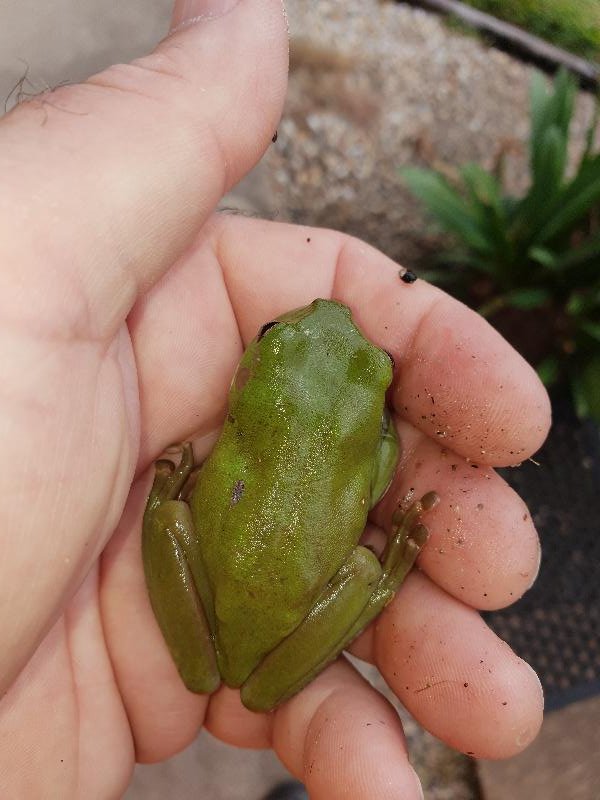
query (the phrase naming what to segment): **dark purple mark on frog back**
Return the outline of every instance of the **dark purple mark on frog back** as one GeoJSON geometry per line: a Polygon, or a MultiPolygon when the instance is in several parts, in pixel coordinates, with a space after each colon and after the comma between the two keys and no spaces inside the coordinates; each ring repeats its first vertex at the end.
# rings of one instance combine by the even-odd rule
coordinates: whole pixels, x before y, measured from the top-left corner
{"type": "Polygon", "coordinates": [[[238,480],[234,485],[232,493],[230,506],[233,506],[237,504],[243,495],[245,489],[245,485],[243,480],[238,480]]]}

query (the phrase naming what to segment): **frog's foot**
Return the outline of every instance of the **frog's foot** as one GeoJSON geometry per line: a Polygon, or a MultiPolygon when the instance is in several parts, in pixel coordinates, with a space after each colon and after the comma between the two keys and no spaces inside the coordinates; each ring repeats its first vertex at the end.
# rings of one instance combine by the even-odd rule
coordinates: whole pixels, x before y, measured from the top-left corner
{"type": "Polygon", "coordinates": [[[393,518],[393,534],[383,555],[383,564],[365,547],[357,546],[321,594],[307,617],[281,644],[268,654],[250,676],[241,689],[242,700],[248,708],[258,711],[270,710],[299,691],[346,648],[351,641],[371,622],[390,600],[412,567],[421,548],[428,538],[428,530],[420,521],[421,515],[434,507],[440,499],[435,492],[430,492],[404,512],[397,511],[393,518]]]}
{"type": "Polygon", "coordinates": [[[203,693],[215,691],[220,682],[210,627],[207,618],[207,609],[211,608],[204,568],[194,529],[189,506],[181,498],[194,471],[193,452],[190,444],[185,444],[179,466],[168,460],[158,461],[153,485],[144,515],[142,537],[142,552],[146,581],[153,610],[169,649],[184,683],[191,691],[203,693]]]}
{"type": "Polygon", "coordinates": [[[378,590],[395,592],[411,569],[421,549],[427,540],[429,535],[428,528],[420,521],[422,515],[436,506],[440,498],[436,492],[428,492],[419,500],[415,502],[404,512],[397,508],[392,517],[392,534],[383,553],[383,576],[378,590]]]}
{"type": "Polygon", "coordinates": [[[188,442],[181,447],[181,458],[178,465],[167,459],[161,459],[155,462],[155,475],[146,510],[154,509],[165,501],[185,498],[189,492],[190,479],[196,474],[192,445],[188,442]]]}

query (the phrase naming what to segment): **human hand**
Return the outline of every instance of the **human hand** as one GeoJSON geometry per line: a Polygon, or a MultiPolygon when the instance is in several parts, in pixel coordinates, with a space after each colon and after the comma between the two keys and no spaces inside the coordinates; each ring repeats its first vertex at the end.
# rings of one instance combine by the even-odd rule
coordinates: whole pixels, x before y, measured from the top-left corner
{"type": "Polygon", "coordinates": [[[423,724],[450,744],[483,757],[509,756],[533,739],[540,721],[541,695],[536,677],[484,625],[473,608],[496,608],[518,598],[534,577],[539,555],[537,538],[522,503],[488,466],[525,459],[544,440],[550,409],[537,377],[482,319],[421,281],[409,287],[398,280],[397,267],[375,250],[342,234],[210,214],[219,198],[258,159],[275,130],[284,94],[286,47],[280,4],[274,0],[244,0],[230,15],[184,29],[135,66],[113,68],[82,86],[65,87],[18,109],[0,122],[2,290],[0,297],[4,452],[1,527],[5,544],[0,589],[1,671],[5,695],[0,704],[0,797],[114,797],[124,791],[134,762],[165,759],[191,741],[202,724],[225,741],[244,746],[272,746],[315,798],[419,797],[397,717],[389,705],[342,660],[272,715],[253,714],[240,706],[238,693],[224,687],[210,698],[190,694],[182,685],[149,608],[140,559],[140,521],[155,459],[168,444],[195,436],[197,457],[209,451],[220,426],[230,376],[244,346],[264,321],[321,295],[347,302],[364,334],[392,353],[398,366],[394,402],[404,449],[402,468],[375,521],[383,522],[401,495],[437,488],[444,501],[427,519],[433,534],[414,573],[378,621],[353,647],[361,656],[375,660],[392,689],[423,724]]]}

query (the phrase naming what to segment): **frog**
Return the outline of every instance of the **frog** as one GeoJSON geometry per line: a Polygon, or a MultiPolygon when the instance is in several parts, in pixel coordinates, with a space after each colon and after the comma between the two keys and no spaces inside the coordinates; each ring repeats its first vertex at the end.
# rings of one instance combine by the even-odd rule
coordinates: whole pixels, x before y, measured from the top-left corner
{"type": "Polygon", "coordinates": [[[181,445],[179,460],[159,459],[142,523],[142,559],[151,605],[163,636],[185,686],[195,693],[213,693],[221,683],[240,689],[242,703],[253,712],[269,712],[296,694],[333,661],[392,600],[429,535],[421,519],[440,499],[431,491],[405,509],[398,505],[392,515],[387,544],[380,556],[360,542],[369,513],[391,485],[399,457],[399,440],[385,397],[393,378],[394,364],[391,355],[368,340],[354,323],[349,306],[334,300],[316,299],[308,305],[283,314],[263,325],[243,354],[231,382],[226,418],[211,454],[198,466],[190,442],[181,445]]]}

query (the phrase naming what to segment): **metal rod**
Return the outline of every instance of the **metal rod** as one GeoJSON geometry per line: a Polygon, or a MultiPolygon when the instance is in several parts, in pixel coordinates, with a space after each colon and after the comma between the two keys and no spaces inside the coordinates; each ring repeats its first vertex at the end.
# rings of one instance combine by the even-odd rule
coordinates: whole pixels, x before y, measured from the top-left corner
{"type": "Polygon", "coordinates": [[[579,76],[587,87],[597,89],[600,82],[600,67],[587,60],[555,46],[536,36],[528,33],[522,29],[464,4],[458,0],[406,0],[409,4],[423,7],[440,13],[449,14],[480,30],[485,32],[527,55],[534,60],[555,66],[564,66],[579,76]]]}

